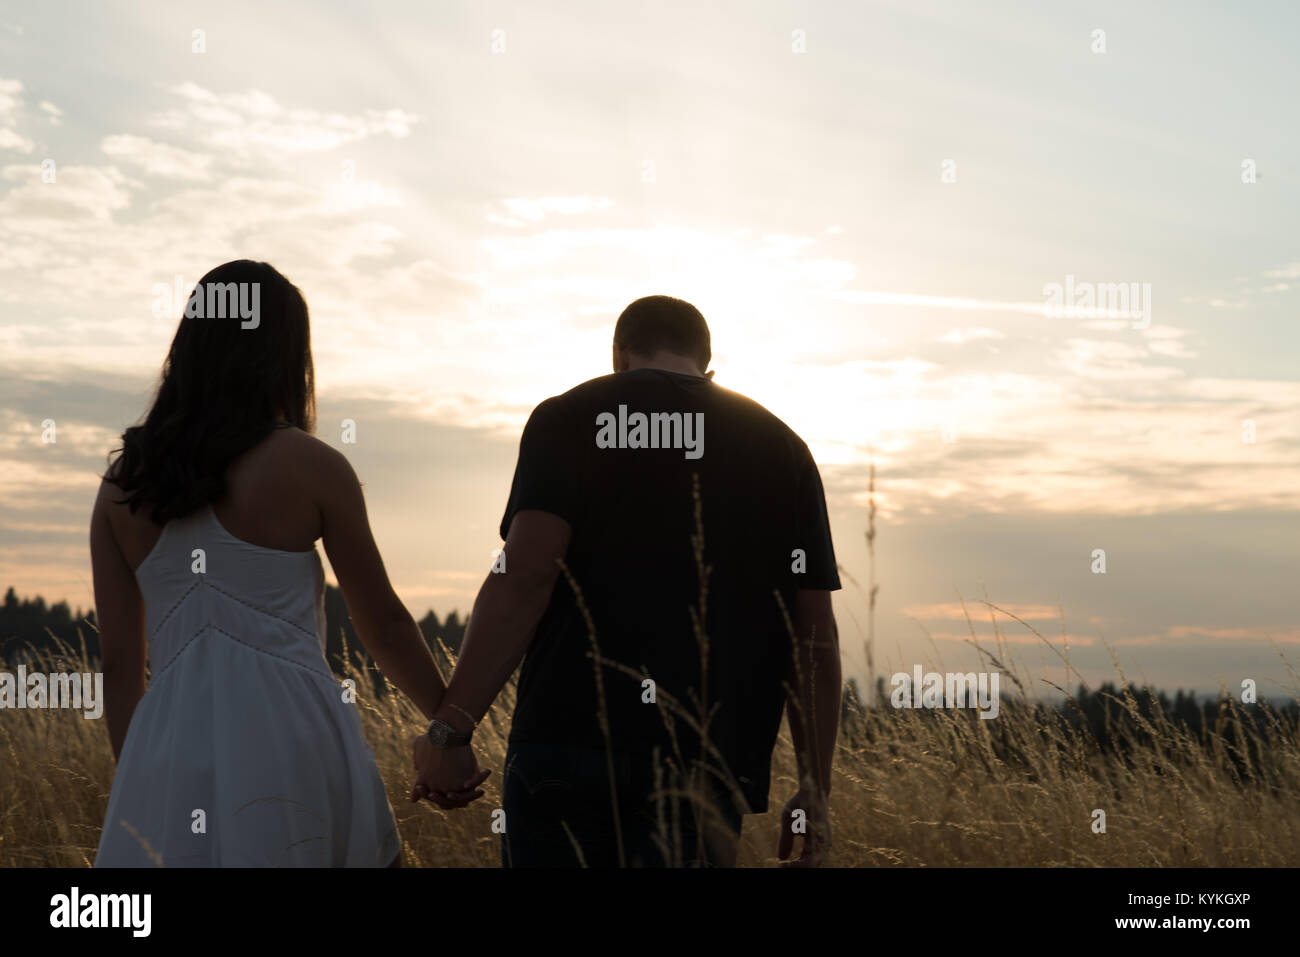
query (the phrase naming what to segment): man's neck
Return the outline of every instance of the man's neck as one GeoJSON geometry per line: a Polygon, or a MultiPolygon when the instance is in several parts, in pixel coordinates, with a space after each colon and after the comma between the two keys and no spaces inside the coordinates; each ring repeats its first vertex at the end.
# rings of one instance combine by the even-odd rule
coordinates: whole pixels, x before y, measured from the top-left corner
{"type": "Polygon", "coordinates": [[[669,352],[662,351],[651,357],[645,358],[635,356],[629,358],[627,371],[633,371],[639,369],[653,369],[700,377],[704,377],[704,373],[700,371],[696,363],[692,359],[669,352]]]}

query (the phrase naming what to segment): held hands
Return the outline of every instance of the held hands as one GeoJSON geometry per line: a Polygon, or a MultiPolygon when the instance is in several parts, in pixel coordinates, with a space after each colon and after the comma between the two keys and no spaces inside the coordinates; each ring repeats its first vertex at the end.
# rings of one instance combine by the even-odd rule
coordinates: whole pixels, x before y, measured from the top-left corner
{"type": "Polygon", "coordinates": [[[783,867],[819,867],[827,863],[831,842],[831,831],[829,814],[825,799],[814,789],[801,789],[786,802],[781,814],[781,830],[778,851],[783,867]],[[789,860],[796,837],[803,837],[802,852],[797,860],[789,860]]]}
{"type": "Polygon", "coordinates": [[[426,798],[444,810],[462,808],[485,794],[478,786],[490,775],[490,770],[479,771],[473,749],[469,745],[444,749],[436,747],[426,734],[420,734],[413,743],[413,760],[417,775],[409,799],[414,803],[426,798]]]}

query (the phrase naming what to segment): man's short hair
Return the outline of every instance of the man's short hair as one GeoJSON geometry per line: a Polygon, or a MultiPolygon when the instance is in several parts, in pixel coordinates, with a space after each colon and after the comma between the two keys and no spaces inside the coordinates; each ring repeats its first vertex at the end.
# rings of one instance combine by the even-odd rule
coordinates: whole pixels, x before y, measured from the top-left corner
{"type": "Polygon", "coordinates": [[[617,321],[614,333],[614,346],[647,358],[662,350],[697,360],[701,371],[706,370],[711,360],[711,337],[706,321],[696,307],[683,300],[663,295],[654,295],[638,299],[625,308],[617,321]]]}

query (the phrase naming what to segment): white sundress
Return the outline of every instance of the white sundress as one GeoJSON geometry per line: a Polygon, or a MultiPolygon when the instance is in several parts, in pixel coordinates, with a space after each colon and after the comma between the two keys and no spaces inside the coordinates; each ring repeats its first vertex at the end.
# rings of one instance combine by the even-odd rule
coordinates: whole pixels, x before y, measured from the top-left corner
{"type": "Polygon", "coordinates": [[[324,574],[317,551],[290,552],[251,545],[226,532],[209,505],[169,523],[136,574],[146,607],[151,680],[132,717],[116,772],[95,863],[97,867],[157,866],[182,867],[387,866],[401,849],[392,810],[371,749],[363,738],[359,715],[325,661],[324,574]],[[206,567],[197,573],[195,549],[202,549],[206,567]]]}

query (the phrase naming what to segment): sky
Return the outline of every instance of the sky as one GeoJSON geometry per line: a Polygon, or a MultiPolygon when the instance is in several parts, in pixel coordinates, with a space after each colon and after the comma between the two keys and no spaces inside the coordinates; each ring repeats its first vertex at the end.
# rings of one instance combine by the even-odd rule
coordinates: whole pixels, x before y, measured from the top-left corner
{"type": "Polygon", "coordinates": [[[236,257],[270,261],[303,290],[311,310],[321,437],[347,453],[365,484],[373,527],[395,586],[414,613],[467,611],[492,559],[522,423],[537,402],[609,370],[612,322],[631,299],[662,292],[696,303],[712,327],[715,381],[759,400],[806,439],[821,469],[846,588],[835,597],[847,675],[862,675],[866,629],[868,464],[875,462],[876,671],[977,668],[972,639],[1041,685],[1128,679],[1210,693],[1254,679],[1262,696],[1294,695],[1300,635],[1294,587],[1300,564],[1300,335],[1294,322],[1300,286],[1300,134],[1292,121],[1300,10],[1291,4],[870,2],[572,3],[54,3],[0,6],[0,587],[91,606],[87,520],[107,452],[146,408],[180,308],[172,305],[209,268],[236,257]],[[342,444],[343,420],[356,421],[356,444],[342,444]]]}

